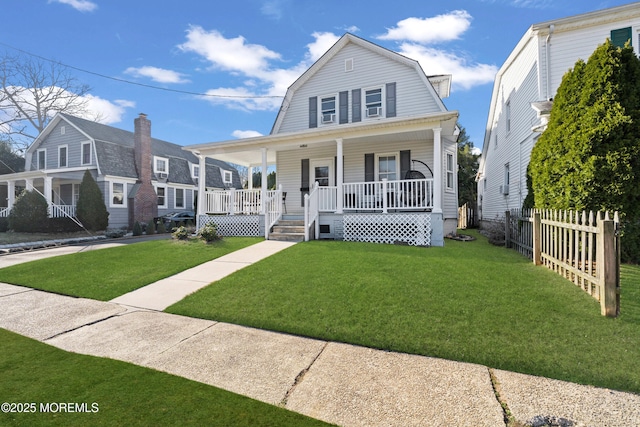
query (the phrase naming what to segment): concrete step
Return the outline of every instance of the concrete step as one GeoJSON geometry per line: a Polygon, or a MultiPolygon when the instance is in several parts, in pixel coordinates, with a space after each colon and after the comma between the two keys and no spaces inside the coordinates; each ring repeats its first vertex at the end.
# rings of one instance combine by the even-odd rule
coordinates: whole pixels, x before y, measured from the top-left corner
{"type": "Polygon", "coordinates": [[[300,242],[304,241],[304,233],[300,234],[301,233],[285,233],[273,232],[269,234],[269,240],[281,241],[296,242],[300,242]]]}
{"type": "Polygon", "coordinates": [[[304,220],[280,220],[277,224],[273,226],[273,231],[269,235],[270,240],[299,242],[304,241],[304,220]]]}

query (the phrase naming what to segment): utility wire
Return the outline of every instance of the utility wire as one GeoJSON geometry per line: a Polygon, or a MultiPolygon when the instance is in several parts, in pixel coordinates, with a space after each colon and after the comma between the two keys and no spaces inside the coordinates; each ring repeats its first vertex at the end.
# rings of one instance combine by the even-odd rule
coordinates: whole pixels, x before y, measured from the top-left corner
{"type": "Polygon", "coordinates": [[[183,94],[206,97],[223,98],[248,99],[266,99],[283,98],[283,96],[277,95],[227,95],[204,93],[194,92],[168,88],[162,87],[136,82],[107,75],[66,64],[62,62],[43,57],[41,56],[7,44],[0,41],[0,45],[4,46],[30,56],[49,62],[63,66],[67,68],[75,70],[107,79],[127,84],[153,89],[183,94]]]}

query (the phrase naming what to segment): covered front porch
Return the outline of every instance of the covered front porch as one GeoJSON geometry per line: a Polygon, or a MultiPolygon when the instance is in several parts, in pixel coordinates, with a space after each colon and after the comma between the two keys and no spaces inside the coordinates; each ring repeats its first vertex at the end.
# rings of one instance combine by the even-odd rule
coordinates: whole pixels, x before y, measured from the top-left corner
{"type": "Polygon", "coordinates": [[[74,217],[82,174],[75,176],[67,176],[63,177],[50,175],[42,171],[28,171],[10,174],[0,175],[0,217],[8,217],[15,203],[17,198],[23,190],[31,191],[36,190],[44,197],[47,202],[49,211],[49,217],[55,218],[68,217],[74,217]]]}
{"type": "Polygon", "coordinates": [[[185,147],[200,158],[199,194],[203,203],[198,203],[198,228],[207,222],[216,222],[223,235],[245,235],[248,231],[268,238],[273,227],[285,216],[303,221],[306,239],[329,238],[366,241],[403,242],[411,244],[440,244],[443,240],[443,169],[445,156],[443,134],[452,135],[455,125],[455,113],[438,115],[336,127],[185,147]],[[209,190],[204,187],[203,164],[207,156],[249,168],[248,188],[241,190],[209,190]],[[251,173],[258,168],[262,173],[261,188],[252,188],[251,173]],[[267,189],[267,172],[276,171],[276,189],[267,189]],[[415,230],[413,238],[405,235],[407,229],[415,230]],[[416,175],[413,169],[419,169],[424,173],[416,175]]]}

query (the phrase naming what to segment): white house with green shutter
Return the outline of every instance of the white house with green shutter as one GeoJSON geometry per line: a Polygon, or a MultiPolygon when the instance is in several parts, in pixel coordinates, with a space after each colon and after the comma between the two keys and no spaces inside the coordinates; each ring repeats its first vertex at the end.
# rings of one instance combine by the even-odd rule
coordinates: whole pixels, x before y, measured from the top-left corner
{"type": "Polygon", "coordinates": [[[477,179],[479,216],[482,221],[491,221],[503,216],[506,210],[520,208],[527,194],[526,172],[533,146],[545,128],[553,102],[552,101],[564,75],[580,59],[587,61],[595,49],[609,38],[616,45],[622,46],[629,41],[638,55],[640,52],[640,2],[536,24],[529,28],[496,74],[477,179]]]}
{"type": "Polygon", "coordinates": [[[266,188],[266,173],[261,188],[241,191],[201,191],[207,202],[198,205],[199,226],[214,221],[223,234],[261,234],[274,239],[317,239],[321,238],[419,245],[444,245],[444,235],[455,231],[457,222],[457,111],[448,111],[442,101],[449,93],[451,77],[447,75],[428,76],[416,61],[347,33],[289,87],[270,134],[265,136],[187,146],[202,162],[208,157],[263,170],[275,166],[278,186],[274,191],[266,188]]]}

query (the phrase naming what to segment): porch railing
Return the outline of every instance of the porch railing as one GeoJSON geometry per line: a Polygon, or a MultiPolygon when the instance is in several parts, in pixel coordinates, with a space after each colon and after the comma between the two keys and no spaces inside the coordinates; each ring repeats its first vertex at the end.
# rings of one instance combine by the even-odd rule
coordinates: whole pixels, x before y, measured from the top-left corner
{"type": "Polygon", "coordinates": [[[319,187],[318,183],[316,182],[309,194],[304,196],[304,205],[305,241],[310,241],[310,229],[314,225],[315,235],[316,240],[319,235],[319,221],[320,201],[323,199],[320,197],[323,192],[320,191],[321,188],[327,188],[325,187],[319,187]]]}
{"type": "Polygon", "coordinates": [[[232,189],[228,190],[218,190],[206,192],[205,203],[207,213],[211,213],[218,214],[222,213],[227,214],[257,214],[261,213],[260,195],[261,190],[239,190],[232,189]]]}
{"type": "Polygon", "coordinates": [[[0,217],[8,217],[10,213],[11,208],[7,207],[3,207],[5,208],[0,208],[0,217]]]}
{"type": "Polygon", "coordinates": [[[277,190],[273,190],[267,191],[266,195],[265,206],[265,238],[268,239],[269,234],[269,230],[281,219],[282,215],[282,186],[277,190]]]}
{"type": "Polygon", "coordinates": [[[76,206],[70,205],[64,205],[50,204],[50,217],[54,218],[71,217],[75,217],[76,206]]]}

